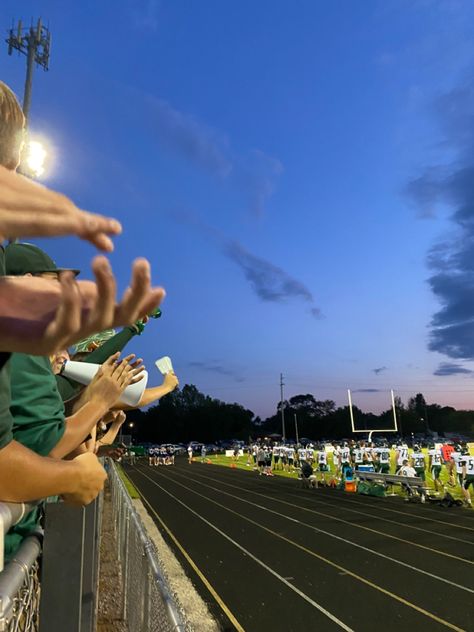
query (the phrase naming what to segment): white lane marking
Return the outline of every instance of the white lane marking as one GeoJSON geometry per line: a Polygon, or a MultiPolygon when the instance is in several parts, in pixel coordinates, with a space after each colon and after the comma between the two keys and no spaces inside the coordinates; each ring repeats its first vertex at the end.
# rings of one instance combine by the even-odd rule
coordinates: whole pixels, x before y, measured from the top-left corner
{"type": "MultiPolygon", "coordinates": [[[[346,539],[317,527],[308,524],[264,506],[249,501],[204,483],[199,483],[204,486],[231,497],[241,502],[247,503],[264,511],[272,513],[290,521],[328,536],[365,551],[369,553],[385,559],[420,573],[464,591],[474,594],[474,589],[461,585],[439,576],[401,561],[352,541],[346,539]]],[[[273,498],[262,494],[257,494],[270,500],[274,500],[273,498]]],[[[284,503],[291,506],[302,509],[300,507],[291,503],[284,503]]],[[[230,484],[224,483],[224,485],[239,488],[230,484]]],[[[176,474],[178,475],[186,479],[184,475],[176,474]]],[[[256,494],[258,492],[249,492],[256,494]]],[[[204,477],[207,479],[210,477],[204,477]]]]}
{"type": "MultiPolygon", "coordinates": [[[[331,514],[327,514],[319,511],[284,501],[278,498],[274,498],[260,493],[249,490],[244,490],[248,493],[263,497],[276,502],[297,508],[303,511],[327,517],[334,520],[351,526],[363,530],[375,533],[383,536],[387,538],[402,542],[409,545],[452,559],[474,566],[474,561],[464,558],[408,540],[382,531],[340,518],[331,514]]],[[[241,489],[240,487],[220,481],[221,484],[237,489],[241,489]]],[[[205,478],[215,482],[215,479],[201,475],[205,478]]]]}
{"type": "MultiPolygon", "coordinates": [[[[231,543],[237,548],[271,574],[315,608],[347,632],[356,632],[349,627],[322,606],[300,590],[294,586],[282,576],[275,571],[220,529],[187,505],[182,501],[160,485],[154,480],[137,468],[138,473],[145,477],[158,487],[165,493],[197,517],[231,543]]],[[[186,489],[186,486],[177,483],[186,489]]]]}

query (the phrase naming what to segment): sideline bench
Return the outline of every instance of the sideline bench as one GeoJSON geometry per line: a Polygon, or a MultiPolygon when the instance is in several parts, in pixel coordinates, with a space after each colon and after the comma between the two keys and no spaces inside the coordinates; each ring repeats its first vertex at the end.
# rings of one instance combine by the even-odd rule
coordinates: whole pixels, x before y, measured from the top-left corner
{"type": "Polygon", "coordinates": [[[427,490],[426,483],[419,477],[411,477],[393,474],[370,472],[357,470],[353,473],[358,480],[378,483],[382,485],[386,488],[396,485],[404,486],[410,495],[411,490],[414,490],[421,496],[421,502],[425,502],[427,490]]]}

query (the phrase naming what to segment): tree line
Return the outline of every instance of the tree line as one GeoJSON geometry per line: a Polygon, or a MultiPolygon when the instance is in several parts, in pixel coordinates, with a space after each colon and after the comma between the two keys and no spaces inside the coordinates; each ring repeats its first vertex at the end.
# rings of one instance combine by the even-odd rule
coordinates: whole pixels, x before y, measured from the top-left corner
{"type": "MultiPolygon", "coordinates": [[[[185,443],[193,440],[211,443],[220,439],[247,439],[282,433],[281,403],[277,404],[275,414],[263,420],[240,404],[224,402],[200,392],[195,385],[187,385],[181,389],[177,389],[146,411],[131,411],[128,415],[128,420],[134,422],[133,434],[135,441],[147,441],[155,443],[185,443]]],[[[299,438],[322,439],[339,439],[352,437],[349,406],[337,407],[333,400],[318,400],[311,394],[298,394],[283,402],[285,422],[286,437],[295,439],[297,423],[299,438]]],[[[423,433],[428,431],[439,432],[474,433],[474,410],[457,410],[453,407],[427,403],[422,393],[412,396],[405,405],[400,398],[394,398],[399,430],[404,435],[423,433]]],[[[367,413],[353,405],[354,422],[357,429],[394,428],[393,412],[391,408],[379,414],[367,413]]]]}

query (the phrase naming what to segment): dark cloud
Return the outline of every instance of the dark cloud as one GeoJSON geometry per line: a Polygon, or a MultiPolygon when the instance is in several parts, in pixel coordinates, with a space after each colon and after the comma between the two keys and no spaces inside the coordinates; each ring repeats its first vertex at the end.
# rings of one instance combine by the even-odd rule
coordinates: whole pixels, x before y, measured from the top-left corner
{"type": "Polygon", "coordinates": [[[377,375],[378,375],[383,372],[387,370],[387,368],[386,366],[382,366],[382,367],[372,369],[372,372],[377,375]]]}
{"type": "Polygon", "coordinates": [[[190,115],[180,111],[164,100],[147,95],[146,101],[148,108],[147,120],[152,132],[157,135],[160,143],[164,144],[173,151],[202,170],[228,183],[241,192],[246,199],[248,208],[252,214],[259,216],[263,214],[267,200],[274,192],[276,181],[283,171],[283,165],[279,160],[257,149],[250,150],[244,154],[239,154],[233,151],[227,136],[190,115]]]}
{"type": "MultiPolygon", "coordinates": [[[[243,270],[244,275],[259,298],[264,301],[277,302],[284,302],[294,299],[300,299],[310,304],[314,304],[314,298],[311,292],[303,283],[292,277],[280,267],[247,251],[242,245],[235,241],[228,241],[224,247],[224,253],[243,270]]],[[[321,318],[321,313],[318,307],[314,306],[309,309],[314,318],[321,318]]]]}
{"type": "Polygon", "coordinates": [[[371,388],[366,388],[364,389],[358,389],[350,391],[353,393],[373,393],[384,392],[379,389],[371,388]]]}
{"type": "Polygon", "coordinates": [[[424,173],[408,184],[407,190],[424,215],[433,214],[435,208],[448,205],[452,209],[450,217],[453,229],[450,234],[433,247],[428,255],[428,264],[431,272],[428,282],[440,305],[440,309],[434,314],[430,326],[429,349],[457,359],[474,360],[474,81],[470,81],[437,99],[434,108],[440,122],[443,134],[442,146],[453,159],[450,163],[426,167],[424,173]]]}
{"type": "Polygon", "coordinates": [[[242,376],[230,369],[222,366],[216,363],[211,362],[193,361],[194,362],[189,362],[189,366],[192,367],[201,369],[201,370],[222,375],[233,378],[236,382],[241,382],[245,381],[245,377],[242,376]]]}
{"type": "Polygon", "coordinates": [[[473,374],[474,371],[465,368],[465,367],[452,363],[447,363],[445,362],[440,364],[438,368],[434,373],[434,375],[439,376],[447,376],[465,374],[473,374]]]}
{"type": "Polygon", "coordinates": [[[150,106],[150,124],[162,143],[164,143],[175,152],[201,168],[219,177],[227,177],[232,170],[232,163],[227,154],[227,147],[228,143],[225,137],[197,120],[192,116],[185,114],[174,108],[167,101],[154,97],[148,97],[148,102],[150,106]]]}

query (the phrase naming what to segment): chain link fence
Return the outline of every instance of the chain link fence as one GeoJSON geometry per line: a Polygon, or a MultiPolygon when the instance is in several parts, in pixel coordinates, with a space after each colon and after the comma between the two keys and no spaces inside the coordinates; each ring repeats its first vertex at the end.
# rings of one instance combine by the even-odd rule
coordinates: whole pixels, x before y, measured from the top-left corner
{"type": "Polygon", "coordinates": [[[132,632],[188,632],[190,628],[177,598],[172,592],[155,546],[148,536],[140,518],[118,473],[116,466],[111,461],[109,471],[113,516],[116,528],[118,544],[118,556],[122,566],[123,599],[123,617],[132,632]]]}
{"type": "Polygon", "coordinates": [[[8,563],[0,574],[0,632],[39,632],[39,613],[40,591],[38,558],[41,552],[41,543],[37,536],[33,535],[26,538],[14,558],[8,563]]]}

